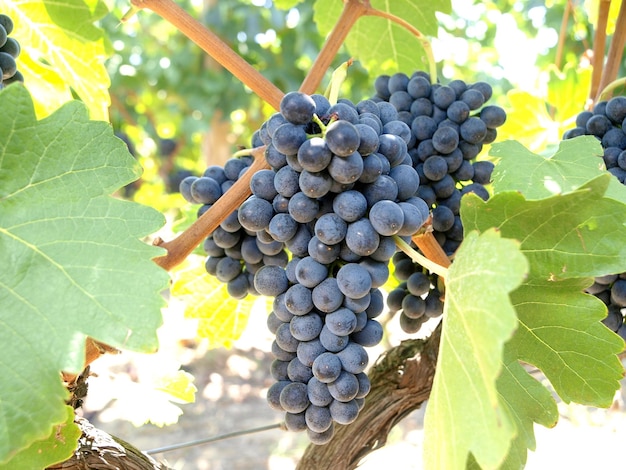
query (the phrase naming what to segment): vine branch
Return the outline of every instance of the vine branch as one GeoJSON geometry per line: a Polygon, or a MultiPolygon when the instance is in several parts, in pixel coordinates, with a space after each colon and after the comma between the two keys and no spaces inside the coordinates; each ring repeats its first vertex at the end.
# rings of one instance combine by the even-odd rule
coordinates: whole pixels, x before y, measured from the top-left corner
{"type": "Polygon", "coordinates": [[[149,9],[172,24],[214,59],[228,70],[243,83],[255,92],[258,96],[278,111],[284,93],[274,85],[235,52],[216,35],[205,27],[172,0],[130,0],[135,9],[149,9]]]}
{"type": "Polygon", "coordinates": [[[223,220],[240,206],[251,195],[250,181],[254,173],[260,170],[270,168],[264,157],[265,146],[253,149],[250,153],[255,157],[253,163],[225,194],[221,197],[200,217],[187,229],[174,239],[166,242],[159,238],[153,244],[167,249],[167,255],[153,259],[159,266],[168,271],[184,261],[203,240],[218,227],[223,220]]]}
{"type": "Polygon", "coordinates": [[[606,43],[606,30],[611,0],[600,0],[598,4],[598,11],[597,26],[594,36],[592,66],[592,75],[589,99],[593,100],[598,96],[601,79],[604,66],[604,54],[606,43]]]}
{"type": "Polygon", "coordinates": [[[555,63],[556,67],[559,69],[561,68],[562,58],[565,41],[567,34],[567,26],[572,5],[570,0],[568,0],[566,3],[561,25],[558,43],[556,52],[555,63]]]}
{"type": "Polygon", "coordinates": [[[626,2],[622,1],[616,22],[616,26],[607,57],[606,65],[602,73],[602,77],[599,86],[598,92],[601,93],[608,85],[616,80],[620,65],[621,65],[621,59],[626,43],[626,2]]]}
{"type": "Polygon", "coordinates": [[[344,0],[344,7],[341,14],[323,47],[310,70],[301,85],[300,92],[311,94],[317,90],[326,71],[354,25],[361,16],[373,16],[382,18],[395,23],[407,30],[419,40],[426,54],[429,64],[429,71],[432,81],[435,82],[437,77],[436,64],[430,42],[423,33],[405,20],[395,15],[378,9],[372,6],[369,0],[344,0]]]}
{"type": "Polygon", "coordinates": [[[298,90],[309,95],[315,93],[319,86],[325,73],[330,66],[338,51],[343,44],[348,34],[358,19],[366,13],[367,7],[359,0],[345,0],[342,12],[334,27],[328,37],[316,59],[298,90]]]}

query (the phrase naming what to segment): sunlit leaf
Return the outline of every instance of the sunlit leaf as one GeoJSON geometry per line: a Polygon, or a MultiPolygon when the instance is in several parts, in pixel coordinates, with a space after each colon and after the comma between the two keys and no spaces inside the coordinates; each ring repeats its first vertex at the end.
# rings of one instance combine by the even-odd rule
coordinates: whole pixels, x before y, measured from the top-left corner
{"type": "Polygon", "coordinates": [[[603,196],[613,176],[605,172],[591,181],[578,190],[544,199],[527,201],[521,193],[507,192],[496,194],[486,202],[471,193],[463,197],[461,216],[465,228],[482,231],[495,227],[499,229],[504,237],[520,240],[522,253],[529,259],[531,278],[550,280],[599,276],[609,273],[626,272],[626,246],[623,242],[626,237],[626,207],[623,203],[603,196]]]}
{"type": "Polygon", "coordinates": [[[194,379],[193,375],[181,370],[172,373],[168,373],[158,378],[155,388],[172,396],[177,401],[184,403],[191,403],[195,401],[195,394],[197,390],[196,386],[193,383],[194,379]]]}
{"type": "Polygon", "coordinates": [[[507,406],[503,406],[495,383],[501,371],[504,344],[512,335],[518,323],[508,294],[521,283],[527,269],[527,263],[516,242],[501,238],[495,230],[489,230],[479,236],[476,232],[468,232],[457,253],[446,278],[446,298],[439,356],[432,390],[426,412],[424,445],[425,467],[429,469],[464,469],[470,452],[483,468],[496,468],[505,458],[511,443],[517,432],[515,423],[507,406]]]}
{"type": "Polygon", "coordinates": [[[0,107],[11,111],[0,115],[0,257],[7,261],[0,277],[0,343],[4,346],[0,368],[0,461],[48,434],[51,426],[64,420],[67,391],[61,382],[60,371],[79,373],[84,365],[85,341],[88,336],[117,348],[149,352],[157,348],[156,330],[163,320],[160,310],[164,303],[160,292],[167,287],[169,276],[151,260],[164,252],[140,240],[159,229],[163,222],[162,215],[149,208],[110,197],[111,193],[139,176],[138,165],[107,123],[89,120],[84,104],[77,101],[69,102],[47,118],[37,121],[30,96],[24,86],[13,84],[0,92],[0,107]]]}
{"type": "MultiPolygon", "coordinates": [[[[409,75],[416,70],[429,70],[429,64],[420,41],[407,29],[388,19],[374,16],[360,17],[351,30],[346,40],[346,46],[353,57],[371,70],[376,70],[377,74],[386,69],[405,72],[409,75]]],[[[391,2],[384,0],[371,0],[372,7],[394,15],[409,23],[427,37],[437,36],[438,21],[435,15],[437,11],[447,13],[451,11],[451,4],[449,0],[437,0],[430,2],[424,2],[417,0],[395,0],[391,2]]],[[[318,0],[314,5],[315,20],[322,35],[327,35],[337,22],[343,7],[343,2],[332,0],[318,0]]]]}
{"type": "Polygon", "coordinates": [[[104,32],[93,24],[107,13],[107,9],[103,1],[86,3],[85,0],[66,0],[62,2],[56,2],[52,0],[0,0],[0,10],[12,18],[15,26],[12,36],[19,41],[22,49],[18,62],[18,68],[24,75],[26,85],[32,92],[37,101],[38,116],[42,117],[50,113],[72,97],[69,90],[73,90],[88,107],[92,119],[108,121],[108,110],[110,99],[108,91],[110,80],[104,64],[107,57],[104,32]],[[59,92],[51,94],[51,86],[59,92]]]}
{"type": "Polygon", "coordinates": [[[189,261],[176,270],[174,283],[172,287],[172,294],[186,303],[185,317],[199,319],[198,328],[198,337],[207,339],[210,347],[232,347],[233,343],[240,337],[247,324],[254,301],[249,296],[241,300],[234,299],[228,294],[226,284],[207,274],[201,257],[197,256],[191,256],[189,261]]]}
{"type": "Polygon", "coordinates": [[[71,457],[76,447],[76,443],[81,435],[81,430],[74,422],[75,413],[73,408],[69,406],[65,406],[66,419],[63,423],[52,425],[52,430],[46,438],[33,442],[30,446],[18,453],[5,464],[0,464],[0,470],[33,469],[47,468],[47,467],[64,461],[71,457]]]}
{"type": "Polygon", "coordinates": [[[509,103],[507,107],[507,119],[503,126],[498,129],[498,138],[500,142],[509,139],[516,140],[533,152],[541,152],[550,146],[558,144],[565,132],[575,126],[575,118],[578,113],[583,110],[586,102],[586,94],[589,89],[591,71],[587,69],[578,69],[567,67],[564,72],[559,72],[553,69],[547,72],[549,80],[545,95],[538,92],[532,94],[527,91],[515,89],[508,92],[506,96],[509,103]]]}

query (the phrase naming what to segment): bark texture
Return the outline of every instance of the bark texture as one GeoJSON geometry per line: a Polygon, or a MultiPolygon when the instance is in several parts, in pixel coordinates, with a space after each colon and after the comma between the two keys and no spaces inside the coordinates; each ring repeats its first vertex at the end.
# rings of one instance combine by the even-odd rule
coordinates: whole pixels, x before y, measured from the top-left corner
{"type": "Polygon", "coordinates": [[[79,425],[82,432],[77,448],[72,457],[64,462],[50,466],[45,470],[110,470],[114,469],[135,470],[171,470],[166,465],[158,462],[121,439],[116,438],[103,431],[96,428],[84,418],[77,417],[75,422],[79,425]]]}

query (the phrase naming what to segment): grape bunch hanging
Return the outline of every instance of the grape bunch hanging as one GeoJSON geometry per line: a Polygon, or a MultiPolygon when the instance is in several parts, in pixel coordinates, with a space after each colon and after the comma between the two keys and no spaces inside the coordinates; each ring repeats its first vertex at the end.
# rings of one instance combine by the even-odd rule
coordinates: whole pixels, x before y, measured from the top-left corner
{"type": "MultiPolygon", "coordinates": [[[[626,184],[626,96],[617,96],[610,99],[598,102],[592,111],[583,111],[577,117],[575,122],[576,126],[565,133],[563,139],[569,139],[583,135],[591,135],[596,137],[600,142],[603,149],[603,159],[607,170],[615,176],[621,184],[626,184]]],[[[624,322],[624,314],[626,307],[626,273],[620,273],[595,278],[594,284],[587,289],[588,293],[596,296],[606,304],[608,309],[608,315],[603,321],[608,328],[626,339],[626,326],[624,322]]]]}
{"type": "Polygon", "coordinates": [[[0,14],[0,74],[2,78],[0,85],[0,89],[7,85],[18,81],[23,83],[24,79],[23,76],[17,69],[17,65],[16,60],[21,52],[21,48],[19,42],[9,35],[12,33],[14,25],[10,17],[4,14],[0,14]]]}
{"type": "MultiPolygon", "coordinates": [[[[497,129],[506,121],[506,113],[500,106],[486,104],[492,96],[492,87],[486,81],[469,84],[462,80],[453,80],[447,84],[431,83],[430,76],[423,72],[416,72],[410,77],[403,73],[379,76],[375,81],[376,94],[371,100],[391,103],[398,112],[398,118],[412,129],[407,151],[420,178],[417,196],[424,200],[432,212],[432,229],[434,237],[448,256],[452,256],[463,240],[463,228],[459,214],[461,197],[471,191],[487,201],[489,194],[485,186],[490,182],[494,166],[491,161],[476,160],[484,145],[493,142],[497,136],[497,129]]],[[[437,317],[443,313],[443,288],[437,276],[411,260],[406,254],[399,252],[392,259],[395,270],[395,277],[402,282],[387,297],[387,306],[391,312],[400,311],[400,324],[403,330],[409,333],[417,333],[428,319],[437,317]]]]}
{"type": "MultiPolygon", "coordinates": [[[[458,213],[461,195],[471,191],[486,199],[492,164],[474,161],[484,143],[495,140],[495,130],[506,118],[500,107],[483,107],[492,90],[485,82],[469,86],[457,80],[449,85],[430,84],[428,75],[418,71],[411,77],[401,74],[380,77],[375,81],[376,96],[355,104],[343,98],[333,105],[323,95],[292,92],[284,95],[279,111],[270,117],[253,136],[252,147],[265,146],[265,158],[270,168],[253,174],[250,185],[252,195],[205,240],[206,270],[226,284],[229,294],[236,298],[260,294],[274,298],[267,325],[275,337],[271,373],[276,382],[268,391],[269,406],[285,413],[285,427],[296,432],[306,430],[312,443],[324,444],[332,437],[335,423],[348,424],[356,419],[371,385],[365,371],[369,360],[365,348],[379,344],[384,330],[376,319],[384,310],[384,297],[379,288],[389,279],[389,262],[393,259],[397,277],[404,282],[391,295],[402,309],[401,324],[406,331],[416,332],[426,319],[440,316],[444,309],[438,279],[396,249],[396,236],[407,242],[430,221],[441,247],[451,255],[463,239],[458,213]]],[[[252,165],[250,156],[232,157],[223,168],[211,165],[201,177],[190,176],[181,181],[180,192],[189,202],[201,204],[199,217],[252,165]]]]}

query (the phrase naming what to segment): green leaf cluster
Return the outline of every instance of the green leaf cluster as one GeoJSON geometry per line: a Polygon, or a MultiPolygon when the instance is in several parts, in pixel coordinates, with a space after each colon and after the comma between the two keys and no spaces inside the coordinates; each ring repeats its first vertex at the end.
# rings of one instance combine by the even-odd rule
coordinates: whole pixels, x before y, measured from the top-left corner
{"type": "Polygon", "coordinates": [[[0,256],[6,263],[0,277],[0,341],[3,351],[0,367],[0,462],[5,462],[17,452],[50,434],[51,426],[66,420],[64,401],[68,396],[60,377],[60,371],[78,373],[84,365],[85,341],[88,336],[117,348],[149,352],[157,348],[156,328],[161,324],[162,290],[167,287],[168,275],[151,260],[163,251],[140,240],[161,227],[164,218],[152,209],[111,197],[111,193],[139,176],[139,168],[122,141],[116,138],[107,123],[89,120],[87,108],[78,101],[69,102],[47,118],[38,121],[30,95],[22,85],[12,85],[0,92],[0,106],[10,111],[0,116],[0,256]]]}
{"type": "Polygon", "coordinates": [[[601,323],[607,312],[604,302],[583,291],[593,283],[593,277],[626,271],[626,210],[623,186],[603,168],[596,140],[582,137],[562,142],[554,155],[548,158],[536,155],[515,142],[495,144],[491,153],[499,159],[494,172],[494,194],[487,202],[470,193],[462,199],[461,215],[466,235],[446,278],[446,301],[438,367],[426,416],[425,455],[426,468],[521,468],[526,462],[527,449],[535,448],[533,425],[555,426],[558,416],[556,404],[549,390],[528,374],[528,366],[540,369],[563,401],[601,407],[610,406],[624,372],[617,355],[624,349],[624,341],[601,323]]]}
{"type": "MultiPolygon", "coordinates": [[[[391,20],[375,16],[366,16],[360,18],[351,30],[346,40],[346,46],[352,56],[376,75],[388,71],[411,73],[417,70],[429,71],[429,60],[419,40],[404,28],[391,20]]],[[[450,13],[451,9],[450,0],[436,0],[428,3],[418,0],[397,0],[392,2],[381,0],[371,0],[370,5],[379,10],[396,16],[406,21],[427,37],[436,37],[439,23],[435,15],[436,12],[450,13]]],[[[334,26],[342,11],[343,3],[332,0],[317,0],[314,6],[315,15],[314,19],[321,35],[326,36],[334,26]]]]}

